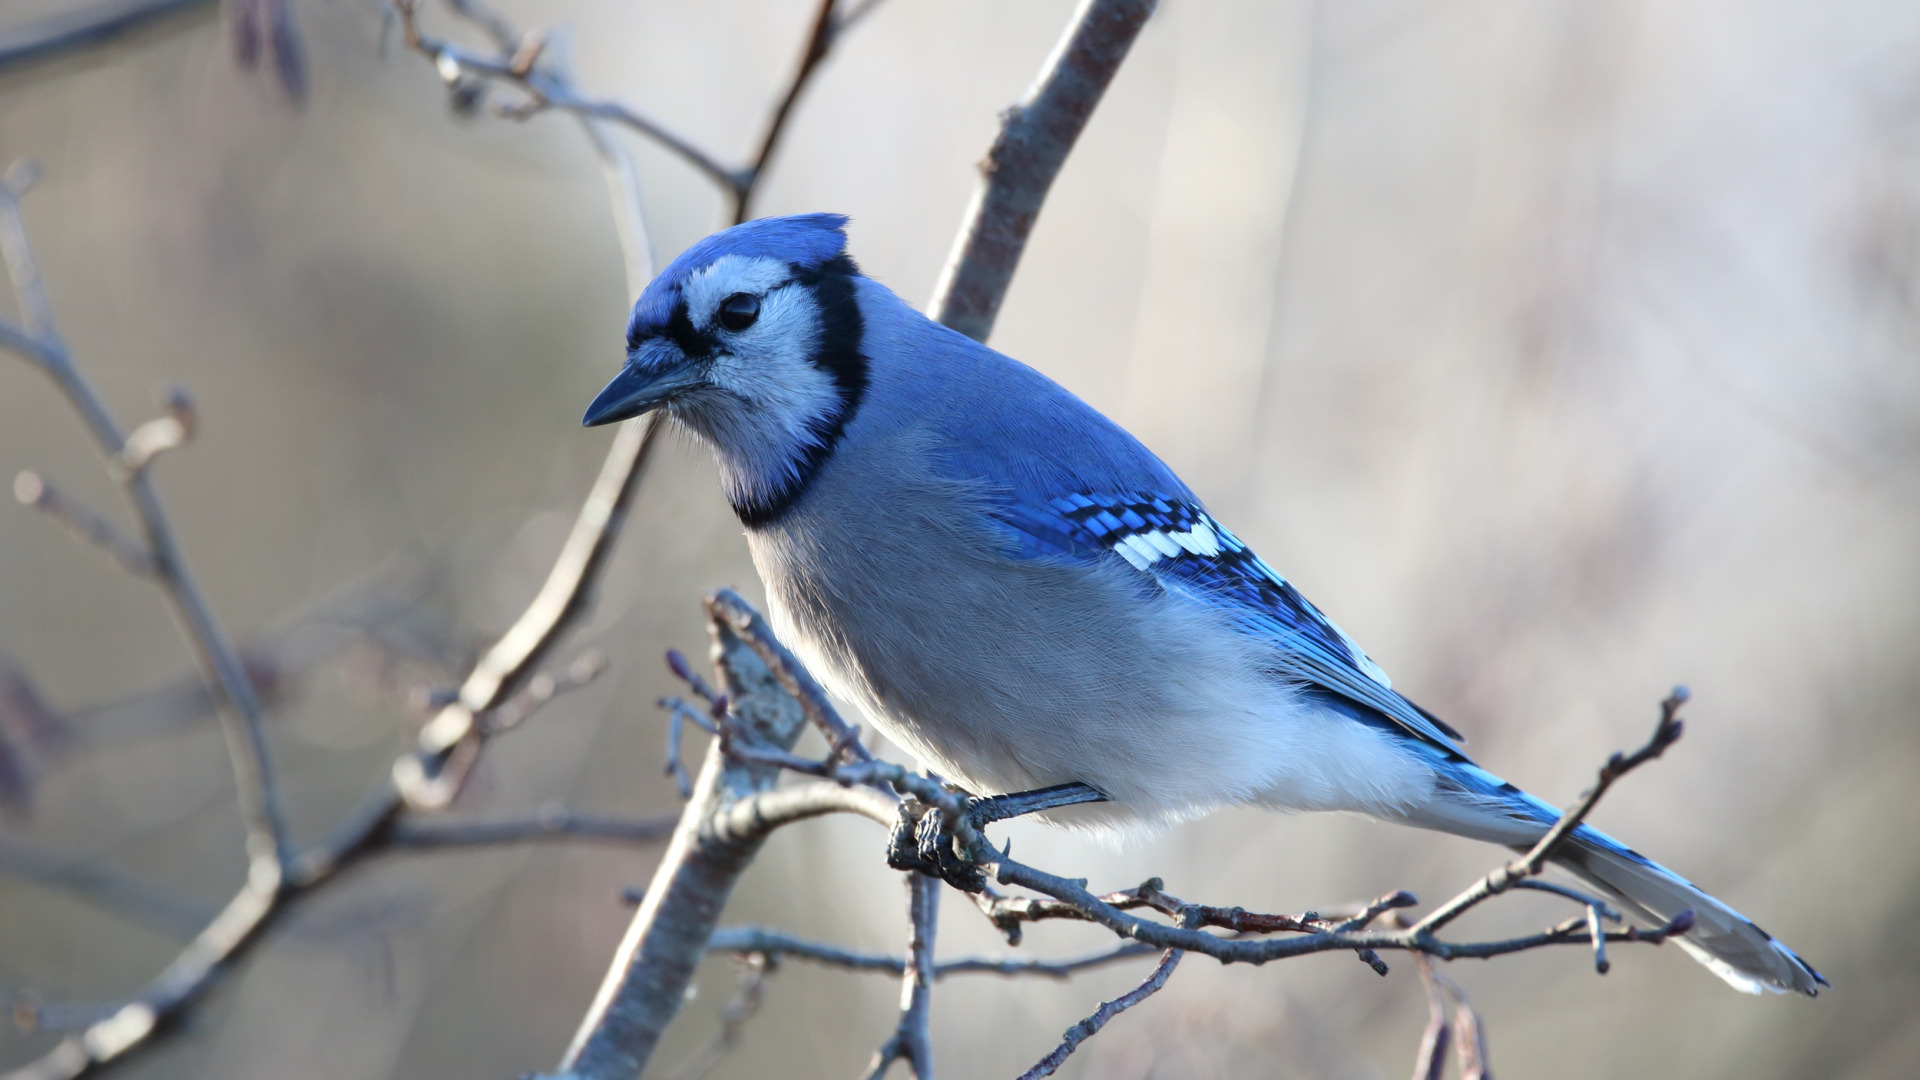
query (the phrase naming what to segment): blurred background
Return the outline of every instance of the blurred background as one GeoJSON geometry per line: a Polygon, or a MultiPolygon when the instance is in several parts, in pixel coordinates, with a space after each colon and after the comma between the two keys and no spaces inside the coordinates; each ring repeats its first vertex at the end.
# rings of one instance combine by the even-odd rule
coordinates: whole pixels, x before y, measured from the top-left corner
{"type": "MultiPolygon", "coordinates": [[[[1676,949],[1619,948],[1605,979],[1576,948],[1450,966],[1489,1024],[1493,1068],[1504,1077],[1908,1077],[1920,1072],[1920,723],[1920,6],[1888,0],[1165,0],[1046,204],[993,340],[1140,433],[1247,540],[1355,636],[1411,696],[1467,733],[1478,761],[1549,799],[1570,802],[1608,752],[1643,740],[1670,685],[1692,686],[1687,739],[1608,798],[1597,822],[1727,899],[1810,958],[1835,984],[1819,1001],[1737,996],[1676,949]]],[[[571,119],[455,115],[431,66],[399,47],[368,0],[299,0],[311,87],[303,108],[233,62],[229,31],[208,5],[100,50],[0,71],[0,155],[45,165],[27,212],[64,334],[123,421],[150,416],[156,386],[191,387],[202,431],[157,474],[215,608],[276,679],[271,734],[301,838],[314,838],[365,791],[421,722],[407,693],[446,684],[533,594],[610,437],[577,428],[582,406],[619,364],[627,284],[597,159],[571,119]]],[[[243,877],[241,834],[218,730],[193,718],[190,659],[157,596],[24,506],[0,506],[0,715],[8,851],[150,882],[131,912],[0,873],[0,983],[15,1000],[108,1000],[142,986],[243,877]]],[[[120,1070],[126,1077],[509,1077],[554,1063],[597,986],[657,848],[549,845],[375,859],[302,904],[184,1028],[120,1070]]],[[[1001,111],[1024,91],[1072,11],[1068,0],[888,0],[844,40],[801,102],[754,212],[845,211],[863,268],[914,302],[930,294],[1001,111]]],[[[494,745],[458,810],[507,814],[551,802],[638,817],[677,810],[663,766],[664,647],[702,652],[701,593],[758,584],[704,453],[676,437],[644,486],[594,612],[556,656],[605,649],[610,672],[494,745]]],[[[1189,958],[1167,989],[1087,1043],[1062,1075],[1107,1078],[1405,1076],[1427,1014],[1411,962],[1384,978],[1333,954],[1254,970],[1189,958]]],[[[1117,889],[1156,873],[1190,899],[1290,912],[1406,888],[1437,902],[1495,864],[1496,849],[1352,819],[1227,813],[1118,853],[1022,824],[1011,833],[1027,861],[1117,889]]],[[[799,53],[811,2],[514,1],[501,5],[520,25],[561,27],[581,87],[628,102],[728,160],[744,160],[799,53]]],[[[775,838],[728,914],[871,951],[903,948],[905,893],[871,824],[803,824],[775,838]]],[[[784,964],[723,1076],[854,1076],[893,1026],[894,980],[784,964]]],[[[1052,1047],[1065,1027],[1143,975],[1143,962],[1061,983],[956,977],[935,993],[936,1061],[948,1076],[1015,1075],[1052,1047]]],[[[118,515],[115,492],[75,419],[37,371],[0,358],[0,473],[31,468],[118,515]]],[[[717,225],[718,195],[679,160],[632,140],[660,263],[717,225]]],[[[712,1035],[736,974],[715,958],[656,1061],[670,1067],[712,1035]]],[[[941,954],[1006,952],[982,918],[949,893],[941,954]]],[[[1462,929],[1498,935],[1564,915],[1520,896],[1482,909],[1462,929]]],[[[1046,926],[1020,951],[1063,956],[1100,945],[1096,931],[1046,926]]],[[[0,1065],[27,1061],[52,1039],[0,1028],[0,1065]]],[[[0,28],[78,6],[71,0],[9,0],[0,28]]],[[[429,6],[429,30],[485,44],[429,6]]]]}

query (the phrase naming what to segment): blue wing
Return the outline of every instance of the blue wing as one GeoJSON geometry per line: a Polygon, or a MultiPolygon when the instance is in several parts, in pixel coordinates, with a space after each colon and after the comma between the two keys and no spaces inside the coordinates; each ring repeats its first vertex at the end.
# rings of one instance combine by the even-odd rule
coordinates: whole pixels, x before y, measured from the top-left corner
{"type": "Polygon", "coordinates": [[[996,507],[996,516],[1010,528],[1017,554],[1027,557],[1103,558],[1117,556],[1167,587],[1192,591],[1228,608],[1246,630],[1279,643],[1287,667],[1283,674],[1321,688],[1375,712],[1419,738],[1455,756],[1460,735],[1393,690],[1385,673],[1338,627],[1233,534],[1188,498],[1161,493],[1086,491],[1051,498],[1043,504],[1014,500],[996,507]]]}

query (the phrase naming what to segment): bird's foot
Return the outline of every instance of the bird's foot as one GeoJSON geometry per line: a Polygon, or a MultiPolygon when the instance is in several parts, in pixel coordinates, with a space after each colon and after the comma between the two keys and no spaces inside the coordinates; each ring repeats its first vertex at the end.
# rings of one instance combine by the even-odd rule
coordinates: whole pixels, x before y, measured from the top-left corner
{"type": "MultiPolygon", "coordinates": [[[[985,871],[957,844],[954,827],[944,811],[912,798],[902,802],[900,814],[889,840],[888,863],[893,869],[917,871],[941,878],[956,888],[969,893],[982,892],[986,885],[985,871]]],[[[986,797],[966,797],[962,814],[975,831],[990,823],[1044,810],[1084,803],[1106,801],[1106,797],[1095,788],[1076,782],[1032,791],[986,797]]]]}
{"type": "MultiPolygon", "coordinates": [[[[960,851],[956,840],[952,823],[941,809],[913,799],[904,800],[888,844],[888,865],[894,869],[919,872],[940,878],[964,892],[979,893],[986,887],[985,871],[960,851]]],[[[973,808],[981,801],[969,799],[965,813],[970,820],[974,819],[973,808]]]]}

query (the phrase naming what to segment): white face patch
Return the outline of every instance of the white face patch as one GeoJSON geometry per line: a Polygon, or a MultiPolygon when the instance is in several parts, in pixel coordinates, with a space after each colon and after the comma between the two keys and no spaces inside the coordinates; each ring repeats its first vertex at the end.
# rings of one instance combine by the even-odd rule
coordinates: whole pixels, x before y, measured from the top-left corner
{"type": "Polygon", "coordinates": [[[771,258],[750,258],[728,254],[690,275],[680,287],[691,324],[702,330],[713,330],[713,316],[722,300],[738,292],[762,297],[792,280],[792,270],[785,262],[771,258]]]}
{"type": "Polygon", "coordinates": [[[775,259],[725,256],[688,277],[681,290],[690,321],[715,343],[704,373],[705,387],[677,401],[673,413],[707,438],[718,451],[723,483],[735,506],[764,502],[796,480],[808,454],[818,447],[826,424],[844,405],[832,374],[813,361],[820,347],[822,316],[811,290],[794,280],[790,267],[775,259]],[[714,325],[713,316],[724,298],[743,292],[759,298],[759,313],[751,325],[737,332],[714,325]]]}

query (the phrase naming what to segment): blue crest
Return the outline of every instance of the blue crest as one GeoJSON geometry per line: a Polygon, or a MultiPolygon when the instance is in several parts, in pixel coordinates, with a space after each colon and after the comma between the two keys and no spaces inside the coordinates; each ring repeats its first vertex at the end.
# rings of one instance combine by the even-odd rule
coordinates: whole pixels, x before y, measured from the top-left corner
{"type": "Polygon", "coordinates": [[[740,224],[706,237],[680,254],[648,285],[636,303],[628,325],[628,340],[665,331],[680,300],[682,284],[689,275],[726,255],[780,259],[803,271],[816,270],[845,253],[847,215],[824,213],[810,214],[764,218],[740,224]]]}

